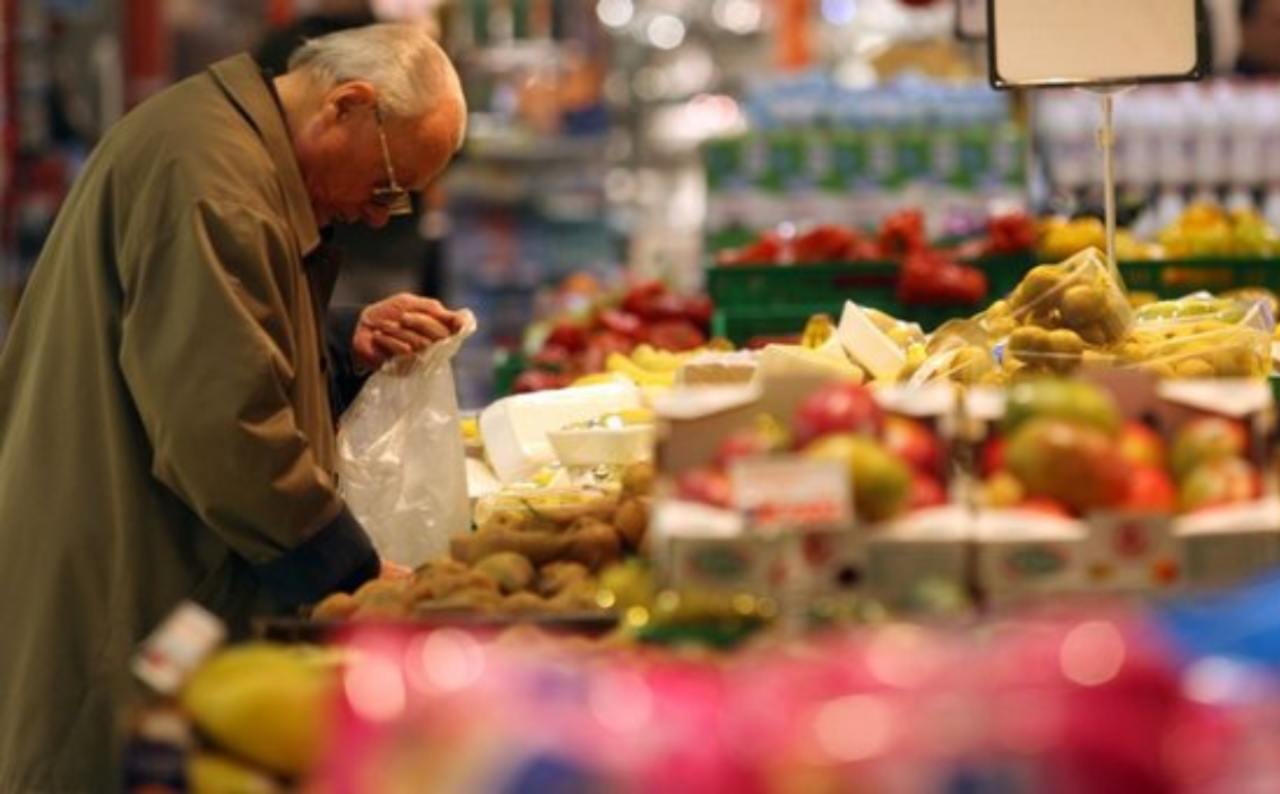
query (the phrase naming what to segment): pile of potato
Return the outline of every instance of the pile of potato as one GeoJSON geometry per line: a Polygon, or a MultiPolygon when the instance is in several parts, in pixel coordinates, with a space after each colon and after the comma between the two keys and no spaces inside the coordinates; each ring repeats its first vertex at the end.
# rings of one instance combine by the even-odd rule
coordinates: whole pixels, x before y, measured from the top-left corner
{"type": "Polygon", "coordinates": [[[636,463],[624,470],[620,490],[501,495],[478,506],[475,532],[452,538],[450,558],[421,565],[408,580],[372,580],[353,594],[334,594],[315,606],[310,615],[317,620],[360,619],[403,619],[428,616],[439,611],[474,611],[484,613],[563,613],[598,609],[596,572],[643,547],[648,522],[654,475],[652,464],[636,463]]]}

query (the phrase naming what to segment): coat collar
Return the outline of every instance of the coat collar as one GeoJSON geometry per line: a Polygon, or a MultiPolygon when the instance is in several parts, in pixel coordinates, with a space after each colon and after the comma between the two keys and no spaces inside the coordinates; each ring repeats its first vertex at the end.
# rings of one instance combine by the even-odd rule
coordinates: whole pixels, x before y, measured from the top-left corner
{"type": "Polygon", "coordinates": [[[303,255],[311,253],[321,242],[318,226],[293,148],[286,121],[270,92],[257,63],[246,53],[219,62],[209,67],[209,71],[231,100],[254,126],[276,168],[284,195],[288,219],[303,255]]]}

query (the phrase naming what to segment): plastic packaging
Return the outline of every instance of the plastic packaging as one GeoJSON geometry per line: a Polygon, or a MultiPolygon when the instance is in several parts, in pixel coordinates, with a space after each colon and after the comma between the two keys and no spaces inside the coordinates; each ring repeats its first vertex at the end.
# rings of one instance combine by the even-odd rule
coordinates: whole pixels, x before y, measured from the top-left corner
{"type": "Polygon", "coordinates": [[[451,362],[467,339],[477,330],[474,315],[464,311],[462,329],[448,339],[432,345],[413,359],[391,361],[371,377],[342,419],[338,440],[340,488],[347,504],[369,533],[380,556],[412,567],[447,554],[449,535],[466,529],[470,523],[464,447],[451,362]]]}
{"type": "Polygon", "coordinates": [[[1265,377],[1271,370],[1271,338],[1275,324],[1266,303],[1218,299],[1205,296],[1191,296],[1179,300],[1158,303],[1143,307],[1139,315],[1144,318],[1119,348],[1118,355],[1120,365],[1146,369],[1163,378],[1200,378],[1265,377]]]}

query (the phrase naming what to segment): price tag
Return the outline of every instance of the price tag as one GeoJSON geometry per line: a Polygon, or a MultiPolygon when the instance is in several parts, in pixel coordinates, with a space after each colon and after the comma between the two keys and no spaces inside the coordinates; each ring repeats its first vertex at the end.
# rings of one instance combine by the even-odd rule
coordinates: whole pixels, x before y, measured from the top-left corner
{"type": "Polygon", "coordinates": [[[1086,550],[1085,573],[1091,587],[1104,590],[1149,591],[1167,590],[1181,584],[1185,575],[1182,545],[1174,534],[1169,516],[1116,513],[1102,513],[1089,516],[1086,550]]]}
{"type": "Polygon", "coordinates": [[[1203,4],[1191,0],[990,0],[989,20],[991,83],[997,88],[1044,86],[1096,86],[1200,79],[1207,71],[1207,25],[1203,4]]]}
{"type": "Polygon", "coordinates": [[[745,516],[748,529],[761,532],[797,529],[843,529],[853,525],[850,475],[846,467],[836,462],[811,460],[793,456],[741,460],[730,471],[735,507],[745,516]]]}

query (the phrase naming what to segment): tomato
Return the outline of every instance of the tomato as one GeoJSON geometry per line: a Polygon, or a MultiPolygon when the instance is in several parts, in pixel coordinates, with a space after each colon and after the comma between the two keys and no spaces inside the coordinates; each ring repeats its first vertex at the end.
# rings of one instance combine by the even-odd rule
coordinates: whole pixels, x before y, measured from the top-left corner
{"type": "Polygon", "coordinates": [[[571,383],[571,378],[564,374],[538,370],[527,370],[518,376],[513,385],[513,393],[524,393],[563,388],[571,383]]]}
{"type": "Polygon", "coordinates": [[[547,344],[531,358],[532,369],[557,373],[567,370],[570,366],[572,356],[567,348],[554,344],[547,344]]]}
{"type": "Polygon", "coordinates": [[[561,321],[554,326],[546,340],[546,345],[553,345],[561,347],[572,353],[580,352],[586,346],[586,330],[579,324],[569,321],[561,321]]]}
{"type": "Polygon", "coordinates": [[[887,217],[882,224],[878,240],[881,257],[894,258],[925,249],[927,242],[923,214],[918,210],[902,210],[887,217]]]}

